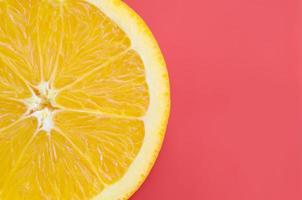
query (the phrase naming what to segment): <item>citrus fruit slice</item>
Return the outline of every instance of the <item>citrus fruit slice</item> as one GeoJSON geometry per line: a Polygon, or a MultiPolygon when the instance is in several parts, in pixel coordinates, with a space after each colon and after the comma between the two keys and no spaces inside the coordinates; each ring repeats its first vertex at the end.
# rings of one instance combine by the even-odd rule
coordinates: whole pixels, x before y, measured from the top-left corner
{"type": "Polygon", "coordinates": [[[27,0],[0,0],[0,161],[0,199],[127,199],[135,192],[146,177],[155,161],[163,140],[170,108],[169,83],[164,60],[156,42],[151,33],[144,23],[126,4],[119,0],[27,0]]]}

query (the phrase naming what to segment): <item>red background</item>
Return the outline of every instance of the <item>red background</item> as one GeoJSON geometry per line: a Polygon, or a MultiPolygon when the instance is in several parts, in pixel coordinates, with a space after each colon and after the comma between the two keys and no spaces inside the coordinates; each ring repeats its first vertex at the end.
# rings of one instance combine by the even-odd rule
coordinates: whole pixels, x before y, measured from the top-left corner
{"type": "Polygon", "coordinates": [[[164,145],[152,172],[142,187],[131,199],[136,200],[302,200],[302,67],[302,0],[124,0],[145,19],[157,39],[166,58],[171,81],[172,111],[164,145]]]}

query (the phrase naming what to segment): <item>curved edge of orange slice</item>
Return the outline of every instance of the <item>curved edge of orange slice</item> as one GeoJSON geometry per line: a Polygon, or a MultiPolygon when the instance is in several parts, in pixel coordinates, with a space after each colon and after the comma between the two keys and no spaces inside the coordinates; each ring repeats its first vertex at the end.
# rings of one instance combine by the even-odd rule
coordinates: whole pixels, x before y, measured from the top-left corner
{"type": "Polygon", "coordinates": [[[113,21],[122,28],[130,39],[132,44],[132,48],[138,52],[142,59],[145,65],[146,77],[149,88],[150,96],[150,104],[146,115],[142,118],[145,124],[145,136],[143,144],[139,153],[124,176],[116,183],[107,187],[98,195],[93,199],[100,200],[100,199],[104,200],[127,199],[135,193],[142,184],[150,172],[155,162],[161,148],[166,130],[170,111],[170,92],[169,79],[167,71],[166,64],[160,49],[153,35],[143,20],[130,8],[125,3],[120,0],[88,0],[88,2],[96,6],[113,21]]]}

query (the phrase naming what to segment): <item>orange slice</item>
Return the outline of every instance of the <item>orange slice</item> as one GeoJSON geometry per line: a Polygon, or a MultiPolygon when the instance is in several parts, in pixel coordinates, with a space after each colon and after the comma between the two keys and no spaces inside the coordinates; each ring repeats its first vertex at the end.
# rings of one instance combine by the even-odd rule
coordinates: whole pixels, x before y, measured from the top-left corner
{"type": "Polygon", "coordinates": [[[27,0],[0,0],[0,160],[0,199],[99,199],[103,200],[127,199],[135,192],[145,179],[155,161],[163,140],[170,108],[169,83],[164,60],[156,42],[145,24],[126,4],[119,0],[27,0]]]}

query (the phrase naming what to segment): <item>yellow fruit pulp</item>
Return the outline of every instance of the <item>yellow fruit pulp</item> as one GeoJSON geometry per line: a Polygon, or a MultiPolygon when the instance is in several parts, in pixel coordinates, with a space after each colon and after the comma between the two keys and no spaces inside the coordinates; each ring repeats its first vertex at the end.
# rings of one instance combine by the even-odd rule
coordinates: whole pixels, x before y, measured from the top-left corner
{"type": "Polygon", "coordinates": [[[140,151],[145,137],[145,123],[143,119],[149,107],[150,97],[149,87],[146,80],[145,66],[140,54],[131,47],[132,41],[121,28],[97,7],[85,1],[73,0],[0,0],[0,160],[0,199],[89,199],[101,193],[107,187],[118,182],[127,173],[128,169],[140,151]]]}

